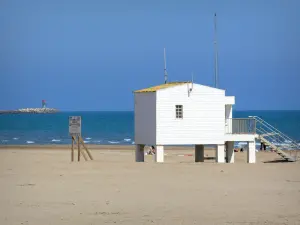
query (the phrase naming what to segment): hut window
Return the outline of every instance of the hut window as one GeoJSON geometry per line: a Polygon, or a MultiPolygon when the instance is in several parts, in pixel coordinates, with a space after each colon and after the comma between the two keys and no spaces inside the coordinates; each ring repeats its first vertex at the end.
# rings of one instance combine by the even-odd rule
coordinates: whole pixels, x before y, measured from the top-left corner
{"type": "Polygon", "coordinates": [[[181,105],[176,105],[175,108],[176,114],[176,118],[183,118],[183,106],[181,105]]]}

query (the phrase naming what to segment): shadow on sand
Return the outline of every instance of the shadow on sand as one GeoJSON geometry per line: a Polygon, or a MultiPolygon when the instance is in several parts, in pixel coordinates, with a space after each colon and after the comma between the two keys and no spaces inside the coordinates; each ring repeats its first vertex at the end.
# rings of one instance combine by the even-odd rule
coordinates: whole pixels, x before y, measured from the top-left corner
{"type": "Polygon", "coordinates": [[[292,162],[282,159],[276,159],[278,160],[265,161],[262,163],[290,163],[292,162]]]}
{"type": "Polygon", "coordinates": [[[217,158],[215,157],[204,157],[205,160],[215,160],[217,158]]]}

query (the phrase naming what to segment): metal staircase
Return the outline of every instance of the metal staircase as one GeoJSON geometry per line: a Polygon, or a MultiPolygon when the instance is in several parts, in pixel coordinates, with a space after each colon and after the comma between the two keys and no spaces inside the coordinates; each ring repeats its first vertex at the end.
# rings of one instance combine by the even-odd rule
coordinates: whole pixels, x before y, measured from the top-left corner
{"type": "Polygon", "coordinates": [[[251,117],[256,120],[256,129],[257,139],[259,139],[264,145],[268,146],[284,159],[291,162],[295,162],[297,160],[298,156],[298,151],[296,150],[300,150],[300,145],[289,137],[259,117],[255,116],[251,117]],[[294,155],[291,154],[294,153],[294,155]]]}

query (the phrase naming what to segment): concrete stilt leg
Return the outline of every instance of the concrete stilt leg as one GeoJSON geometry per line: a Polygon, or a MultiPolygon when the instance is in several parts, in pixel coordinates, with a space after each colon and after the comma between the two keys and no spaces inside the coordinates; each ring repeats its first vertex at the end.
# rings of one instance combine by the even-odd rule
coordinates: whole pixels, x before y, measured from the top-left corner
{"type": "Polygon", "coordinates": [[[247,163],[255,163],[256,161],[256,155],[255,142],[253,141],[249,142],[248,143],[247,149],[248,147],[247,156],[247,163]]]}
{"type": "Polygon", "coordinates": [[[234,163],[234,143],[233,141],[229,141],[227,142],[226,143],[226,151],[227,163],[234,163]]]}
{"type": "Polygon", "coordinates": [[[195,145],[195,162],[204,162],[204,145],[195,145]]]}
{"type": "Polygon", "coordinates": [[[217,145],[216,154],[216,162],[219,163],[224,163],[225,161],[225,155],[224,151],[225,149],[224,144],[219,144],[221,145],[217,145]]]}
{"type": "Polygon", "coordinates": [[[164,146],[156,146],[155,163],[156,162],[164,162],[164,146]]]}
{"type": "Polygon", "coordinates": [[[144,149],[145,145],[139,144],[136,145],[135,154],[135,158],[136,162],[144,162],[144,149]]]}

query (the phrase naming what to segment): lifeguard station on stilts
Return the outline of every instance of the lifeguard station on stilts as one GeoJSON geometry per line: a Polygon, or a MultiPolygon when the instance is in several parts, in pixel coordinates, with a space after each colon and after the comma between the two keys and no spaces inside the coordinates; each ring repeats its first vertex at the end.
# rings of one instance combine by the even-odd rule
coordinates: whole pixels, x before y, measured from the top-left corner
{"type": "MultiPolygon", "coordinates": [[[[195,145],[195,162],[204,162],[204,145],[216,145],[216,163],[234,163],[234,142],[247,142],[247,163],[256,163],[256,140],[260,140],[263,144],[271,147],[279,156],[288,161],[296,161],[298,156],[293,156],[282,149],[283,143],[285,143],[285,150],[293,150],[300,149],[300,145],[262,119],[256,116],[245,118],[233,118],[232,113],[232,108],[235,103],[235,96],[226,96],[225,90],[218,88],[217,43],[215,38],[215,87],[211,87],[204,85],[193,83],[193,75],[191,81],[181,82],[168,82],[167,77],[165,48],[164,51],[164,74],[165,80],[163,84],[158,85],[134,91],[134,101],[135,145],[136,143],[135,158],[136,162],[144,162],[144,145],[156,146],[155,162],[164,162],[164,146],[174,146],[195,145]]],[[[216,30],[216,14],[215,16],[215,32],[216,30]]]]}

